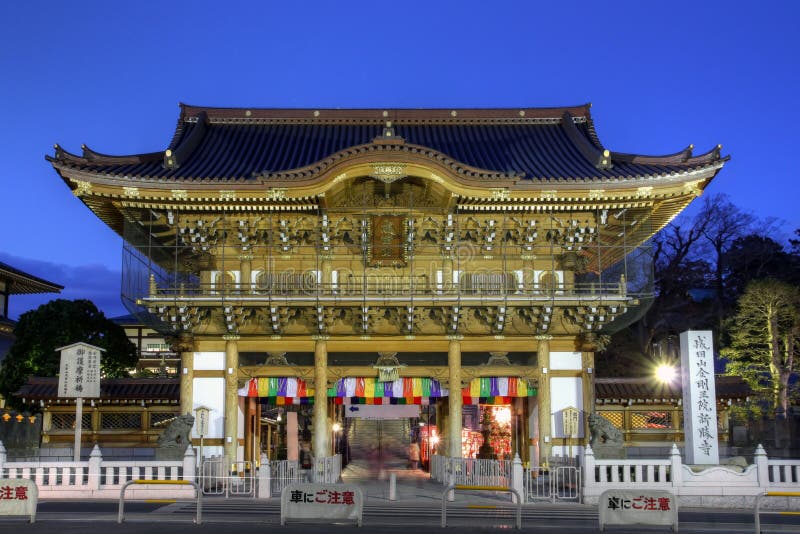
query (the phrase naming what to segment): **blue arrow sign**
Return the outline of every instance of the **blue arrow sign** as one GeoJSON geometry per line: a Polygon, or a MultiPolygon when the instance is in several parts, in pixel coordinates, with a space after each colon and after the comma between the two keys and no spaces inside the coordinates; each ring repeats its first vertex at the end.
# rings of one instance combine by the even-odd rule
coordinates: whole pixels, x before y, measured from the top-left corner
{"type": "Polygon", "coordinates": [[[355,406],[350,406],[348,410],[352,412],[359,411],[359,407],[355,406]]]}

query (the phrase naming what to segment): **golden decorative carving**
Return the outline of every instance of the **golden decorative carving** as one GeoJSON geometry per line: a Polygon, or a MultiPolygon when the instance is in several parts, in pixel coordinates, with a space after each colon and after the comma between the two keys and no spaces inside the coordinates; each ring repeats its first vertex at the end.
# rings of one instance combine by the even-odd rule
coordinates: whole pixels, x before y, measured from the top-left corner
{"type": "Polygon", "coordinates": [[[125,196],[129,198],[139,198],[140,196],[140,192],[138,188],[139,187],[123,187],[124,195],[125,196]]]}
{"type": "Polygon", "coordinates": [[[547,191],[541,191],[540,194],[540,199],[543,200],[556,200],[557,196],[557,191],[555,190],[549,190],[547,191]]]}
{"type": "Polygon", "coordinates": [[[224,334],[222,337],[223,340],[228,341],[237,341],[242,337],[237,334],[229,333],[231,334],[224,334]]]}
{"type": "Polygon", "coordinates": [[[219,196],[220,200],[225,201],[231,201],[236,199],[236,192],[233,190],[220,190],[219,192],[219,196]]]}
{"type": "Polygon", "coordinates": [[[491,188],[490,190],[491,194],[491,198],[494,200],[510,200],[510,192],[503,188],[491,188]]]}
{"type": "Polygon", "coordinates": [[[653,188],[652,186],[645,186],[637,188],[637,191],[635,195],[636,198],[646,198],[652,196],[653,188]]]}
{"type": "Polygon", "coordinates": [[[81,180],[72,180],[76,187],[73,191],[73,194],[77,197],[79,197],[90,194],[92,191],[92,185],[90,182],[81,180]]]}
{"type": "Polygon", "coordinates": [[[172,190],[171,191],[171,197],[176,200],[186,200],[188,199],[188,195],[187,190],[181,189],[174,189],[172,190]]]}
{"type": "Polygon", "coordinates": [[[603,198],[605,194],[605,190],[601,189],[594,189],[589,191],[588,198],[591,199],[595,200],[603,198]]]}
{"type": "Polygon", "coordinates": [[[385,183],[391,183],[395,181],[406,177],[408,175],[405,173],[406,165],[402,163],[390,162],[380,162],[380,163],[371,164],[372,172],[368,175],[385,183]]]}
{"type": "Polygon", "coordinates": [[[287,197],[287,193],[288,189],[286,188],[270,188],[267,192],[266,199],[273,200],[284,199],[287,197]]]}

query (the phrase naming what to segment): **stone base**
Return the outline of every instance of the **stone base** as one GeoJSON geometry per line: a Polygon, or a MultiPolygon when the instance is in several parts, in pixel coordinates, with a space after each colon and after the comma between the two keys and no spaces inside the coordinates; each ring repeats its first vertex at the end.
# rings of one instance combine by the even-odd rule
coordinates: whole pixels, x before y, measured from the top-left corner
{"type": "Polygon", "coordinates": [[[186,453],[186,449],[174,448],[155,448],[155,461],[172,461],[183,460],[186,453]]]}
{"type": "Polygon", "coordinates": [[[627,457],[625,446],[615,445],[610,445],[598,444],[596,445],[592,445],[592,450],[596,459],[626,459],[627,457]]]}

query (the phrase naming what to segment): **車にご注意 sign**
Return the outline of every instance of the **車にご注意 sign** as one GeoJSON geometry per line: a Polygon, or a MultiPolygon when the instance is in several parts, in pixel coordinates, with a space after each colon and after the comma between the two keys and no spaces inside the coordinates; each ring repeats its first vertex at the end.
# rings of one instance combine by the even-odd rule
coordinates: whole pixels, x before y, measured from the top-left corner
{"type": "Polygon", "coordinates": [[[363,495],[360,489],[356,486],[337,484],[290,484],[284,488],[281,494],[281,526],[288,520],[353,520],[361,527],[363,508],[363,495]]]}
{"type": "Polygon", "coordinates": [[[30,523],[36,522],[35,521],[38,498],[38,488],[33,480],[19,478],[21,479],[0,479],[0,516],[30,516],[30,523]]]}
{"type": "Polygon", "coordinates": [[[672,525],[673,531],[677,531],[678,525],[678,508],[676,498],[672,493],[662,490],[607,490],[601,494],[598,503],[599,522],[600,530],[604,530],[605,525],[672,525]]]}

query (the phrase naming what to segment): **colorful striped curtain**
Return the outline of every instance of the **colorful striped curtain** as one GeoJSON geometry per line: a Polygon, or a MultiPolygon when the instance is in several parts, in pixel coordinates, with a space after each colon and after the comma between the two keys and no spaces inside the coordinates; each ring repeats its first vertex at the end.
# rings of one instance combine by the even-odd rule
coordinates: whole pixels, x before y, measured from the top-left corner
{"type": "MultiPolygon", "coordinates": [[[[437,380],[429,378],[401,378],[392,382],[382,382],[374,377],[348,377],[339,380],[327,393],[328,397],[339,399],[350,399],[345,403],[382,404],[428,404],[430,398],[448,397],[449,393],[437,380]]],[[[462,399],[465,404],[507,404],[512,397],[536,396],[536,390],[528,385],[527,380],[516,377],[483,377],[474,379],[461,391],[462,399]]],[[[314,388],[309,388],[305,380],[293,377],[271,377],[269,378],[251,378],[239,392],[239,396],[275,398],[275,404],[301,404],[310,403],[314,396],[314,388]]]]}

